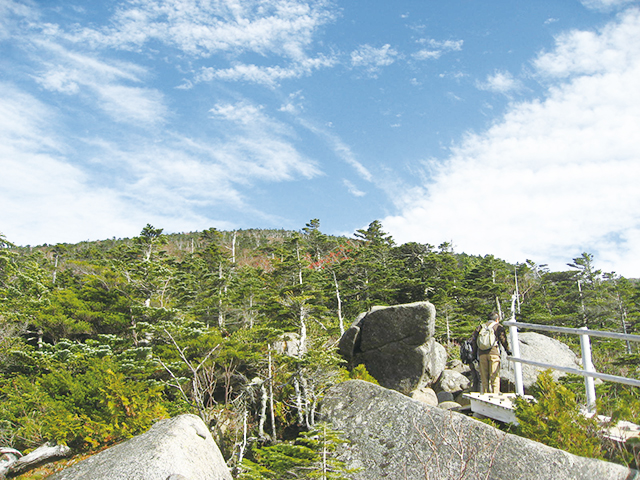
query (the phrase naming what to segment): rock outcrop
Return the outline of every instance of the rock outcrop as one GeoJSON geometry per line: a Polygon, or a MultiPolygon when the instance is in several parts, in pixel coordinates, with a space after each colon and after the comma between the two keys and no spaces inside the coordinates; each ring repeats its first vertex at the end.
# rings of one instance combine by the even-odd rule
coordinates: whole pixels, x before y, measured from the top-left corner
{"type": "Polygon", "coordinates": [[[625,480],[640,479],[640,473],[615,464],[576,456],[515,435],[507,434],[489,425],[461,414],[426,405],[394,391],[365,382],[354,380],[336,385],[326,393],[322,407],[323,419],[329,421],[335,429],[340,430],[351,443],[340,447],[339,458],[351,468],[362,468],[352,476],[355,480],[408,479],[436,478],[440,480],[466,479],[511,480],[625,480]]]}
{"type": "MultiPolygon", "coordinates": [[[[533,332],[518,332],[520,352],[520,358],[576,369],[581,369],[581,361],[571,349],[565,344],[557,340],[547,336],[533,332]]],[[[529,389],[536,381],[538,376],[544,369],[522,363],[523,383],[525,389],[529,389]]],[[[506,360],[506,354],[502,352],[503,356],[501,366],[500,376],[503,382],[507,382],[512,385],[515,383],[514,374],[514,365],[506,360]]],[[[552,370],[552,377],[556,380],[565,375],[562,371],[552,370]]]]}
{"type": "Polygon", "coordinates": [[[440,376],[446,365],[446,349],[434,340],[435,322],[435,307],[428,301],[386,307],[377,307],[359,317],[342,337],[339,344],[340,352],[352,367],[363,363],[368,371],[381,385],[407,394],[435,382],[440,376]]]}
{"type": "Polygon", "coordinates": [[[232,478],[219,449],[205,425],[200,418],[194,415],[182,415],[170,419],[159,421],[147,432],[101,452],[50,477],[51,480],[165,480],[169,479],[196,480],[231,480],[232,478]]]}
{"type": "Polygon", "coordinates": [[[470,379],[466,376],[454,370],[444,370],[439,379],[436,385],[436,389],[439,391],[443,391],[447,392],[456,393],[469,389],[471,385],[470,379]]]}

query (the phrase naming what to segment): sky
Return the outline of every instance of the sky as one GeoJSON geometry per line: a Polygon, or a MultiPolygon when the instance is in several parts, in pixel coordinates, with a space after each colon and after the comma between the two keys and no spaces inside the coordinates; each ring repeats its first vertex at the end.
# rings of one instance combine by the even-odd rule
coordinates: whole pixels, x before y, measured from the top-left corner
{"type": "Polygon", "coordinates": [[[147,223],[167,233],[258,228],[299,230],[316,218],[323,233],[349,236],[378,219],[397,243],[452,244],[455,252],[483,256],[489,254],[516,264],[530,260],[558,271],[584,252],[594,254],[596,268],[630,277],[640,277],[640,0],[393,0],[37,0],[0,0],[0,234],[17,245],[52,244],[137,236],[147,223]]]}

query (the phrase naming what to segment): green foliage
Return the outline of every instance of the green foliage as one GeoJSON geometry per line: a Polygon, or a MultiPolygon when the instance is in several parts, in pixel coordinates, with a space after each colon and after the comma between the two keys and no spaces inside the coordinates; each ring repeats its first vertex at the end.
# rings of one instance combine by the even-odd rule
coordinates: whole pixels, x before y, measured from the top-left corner
{"type": "Polygon", "coordinates": [[[537,402],[530,403],[524,399],[516,399],[516,414],[519,424],[516,430],[517,434],[566,451],[578,455],[594,458],[604,458],[604,454],[601,441],[598,435],[599,427],[594,418],[588,418],[581,413],[573,393],[567,388],[553,380],[548,370],[539,375],[538,379],[531,391],[537,402]]]}
{"type": "MultiPolygon", "coordinates": [[[[604,423],[602,427],[607,428],[615,426],[620,421],[629,421],[636,424],[640,424],[640,400],[638,396],[637,389],[623,384],[604,383],[596,387],[598,399],[598,410],[604,417],[609,417],[610,421],[604,423]]],[[[631,438],[623,445],[605,437],[603,443],[606,458],[611,461],[625,465],[635,469],[640,468],[640,438],[631,438]]]]}
{"type": "Polygon", "coordinates": [[[332,429],[325,423],[318,423],[312,430],[301,433],[298,439],[294,442],[286,442],[264,447],[257,447],[253,449],[254,460],[243,459],[241,472],[238,478],[244,480],[315,478],[343,480],[349,480],[349,474],[355,471],[346,468],[344,463],[335,458],[336,447],[347,442],[340,437],[341,433],[332,429]]]}
{"type": "Polygon", "coordinates": [[[349,370],[343,369],[342,372],[341,381],[354,380],[361,380],[369,382],[374,384],[379,385],[378,381],[373,377],[369,373],[366,368],[364,364],[360,364],[349,370]]]}
{"type": "MultiPolygon", "coordinates": [[[[312,219],[299,231],[250,229],[225,232],[211,228],[204,231],[169,235],[147,224],[135,238],[21,248],[0,237],[0,441],[9,446],[34,446],[49,438],[84,448],[105,444],[146,428],[155,417],[188,411],[198,414],[218,432],[222,449],[229,458],[238,452],[246,418],[248,441],[270,437],[279,447],[252,456],[256,478],[269,478],[272,463],[286,470],[286,457],[305,459],[305,449],[316,451],[303,441],[283,443],[301,429],[312,428],[323,393],[335,383],[353,378],[377,383],[361,365],[347,372],[336,348],[342,330],[360,314],[377,305],[392,305],[429,299],[436,307],[436,339],[449,345],[468,337],[480,320],[499,305],[506,317],[518,279],[517,313],[519,321],[572,326],[585,324],[602,329],[640,334],[640,282],[597,270],[593,256],[585,253],[575,258],[568,271],[554,272],[530,260],[513,266],[491,255],[477,256],[454,252],[451,243],[397,245],[377,219],[350,238],[322,234],[319,219],[312,219]],[[306,350],[295,356],[275,352],[274,345],[285,333],[305,337],[306,350]],[[272,394],[274,423],[263,410],[265,390],[272,394]]],[[[637,345],[621,356],[622,342],[593,342],[594,360],[599,372],[638,376],[637,345]]],[[[599,393],[601,410],[631,421],[638,416],[632,390],[614,389],[599,393]]],[[[568,442],[562,426],[550,421],[549,431],[531,433],[560,443],[568,442]]],[[[569,422],[569,401],[546,401],[545,408],[569,422]]],[[[315,467],[292,464],[288,469],[309,476],[315,467]]],[[[581,398],[582,383],[566,383],[581,398]]],[[[546,385],[564,400],[569,396],[558,387],[546,385]]]]}
{"type": "Polygon", "coordinates": [[[68,369],[64,363],[57,363],[53,371],[36,377],[16,376],[0,388],[0,416],[6,426],[3,435],[12,439],[15,446],[20,449],[35,447],[47,441],[66,444],[80,450],[107,445],[143,432],[159,419],[168,416],[162,396],[163,386],[149,382],[135,382],[128,379],[118,370],[110,357],[88,361],[82,368],[68,369]]]}

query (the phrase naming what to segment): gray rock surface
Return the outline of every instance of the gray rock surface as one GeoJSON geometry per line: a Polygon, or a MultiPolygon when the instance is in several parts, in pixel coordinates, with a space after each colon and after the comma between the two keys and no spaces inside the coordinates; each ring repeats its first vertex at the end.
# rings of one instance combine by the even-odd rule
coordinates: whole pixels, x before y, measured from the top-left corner
{"type": "Polygon", "coordinates": [[[446,366],[446,370],[450,370],[455,371],[462,374],[468,373],[471,370],[469,366],[462,363],[461,360],[457,359],[450,359],[452,360],[448,360],[446,366]]]}
{"type": "Polygon", "coordinates": [[[436,385],[436,390],[439,390],[447,392],[458,392],[469,388],[471,385],[470,379],[463,374],[453,370],[444,370],[441,375],[436,385]]]}
{"type": "Polygon", "coordinates": [[[92,456],[48,478],[54,480],[164,480],[168,478],[186,480],[231,480],[232,478],[220,451],[202,420],[194,415],[180,415],[180,416],[158,422],[147,432],[92,456]]]}
{"type": "Polygon", "coordinates": [[[453,401],[445,401],[438,404],[438,408],[440,408],[446,410],[456,410],[460,408],[461,408],[461,404],[458,403],[452,400],[453,401]]]}
{"type": "Polygon", "coordinates": [[[355,380],[338,384],[330,389],[325,396],[322,408],[323,419],[329,421],[335,429],[340,430],[351,443],[339,448],[339,458],[351,468],[362,468],[353,475],[354,480],[407,479],[468,480],[481,478],[489,480],[639,480],[640,476],[637,472],[615,464],[576,456],[515,435],[507,434],[488,425],[459,413],[425,405],[397,392],[365,382],[355,380]]]}
{"type": "Polygon", "coordinates": [[[426,404],[432,406],[437,406],[439,402],[438,403],[438,398],[434,390],[428,387],[422,387],[422,388],[415,390],[410,394],[412,399],[426,404]]]}
{"type": "Polygon", "coordinates": [[[445,347],[432,338],[424,345],[425,361],[425,375],[422,380],[424,382],[428,385],[431,385],[436,382],[446,368],[447,354],[445,347]]]}
{"type": "MultiPolygon", "coordinates": [[[[532,332],[518,332],[520,351],[520,358],[571,368],[581,369],[581,361],[573,351],[565,344],[548,336],[532,332]]],[[[529,389],[536,381],[538,376],[544,369],[530,365],[522,364],[523,380],[524,388],[529,389]]],[[[502,352],[503,359],[501,363],[500,378],[514,385],[514,367],[513,363],[506,360],[506,354],[502,352]]],[[[565,375],[562,371],[552,370],[552,377],[556,380],[565,375]]]]}
{"type": "Polygon", "coordinates": [[[436,380],[444,369],[446,361],[446,350],[433,339],[435,328],[435,308],[430,302],[415,302],[415,303],[385,307],[377,307],[359,317],[340,339],[339,348],[342,355],[352,366],[364,364],[370,374],[382,385],[408,394],[414,390],[430,384],[436,380]]]}
{"type": "Polygon", "coordinates": [[[438,404],[439,403],[440,403],[448,401],[453,401],[454,399],[454,395],[450,392],[445,391],[441,391],[437,393],[438,404]]]}

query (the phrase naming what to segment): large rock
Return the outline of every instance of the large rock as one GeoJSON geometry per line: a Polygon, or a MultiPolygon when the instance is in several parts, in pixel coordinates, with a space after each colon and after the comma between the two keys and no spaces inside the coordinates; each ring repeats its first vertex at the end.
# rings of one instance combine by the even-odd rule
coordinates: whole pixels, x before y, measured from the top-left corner
{"type": "Polygon", "coordinates": [[[409,479],[432,478],[442,480],[482,479],[495,480],[631,480],[640,478],[638,472],[615,464],[576,456],[515,435],[505,433],[489,425],[456,412],[444,410],[415,401],[400,393],[365,382],[355,380],[339,384],[329,390],[325,396],[322,407],[323,419],[329,421],[336,430],[342,431],[349,444],[341,446],[338,452],[339,459],[346,462],[348,468],[362,468],[352,475],[354,480],[409,479]]]}
{"type": "Polygon", "coordinates": [[[52,480],[165,480],[169,478],[187,480],[231,480],[232,477],[219,450],[210,433],[200,418],[194,415],[182,415],[175,418],[159,421],[147,432],[101,452],[48,478],[52,480]]]}
{"type": "Polygon", "coordinates": [[[415,390],[410,394],[411,398],[417,401],[433,406],[437,406],[439,402],[437,395],[434,390],[428,387],[422,387],[422,388],[415,390]]]}
{"type": "Polygon", "coordinates": [[[436,388],[442,391],[455,393],[470,388],[471,382],[468,377],[454,370],[444,370],[437,383],[436,388]]]}
{"type": "MultiPolygon", "coordinates": [[[[518,332],[520,352],[520,358],[576,369],[581,369],[581,361],[577,356],[566,344],[547,336],[533,332],[518,332]]],[[[538,376],[544,369],[530,365],[522,364],[522,368],[524,389],[529,389],[536,381],[538,376]]],[[[511,384],[515,384],[514,363],[506,361],[506,354],[502,351],[502,357],[500,377],[511,384]]],[[[556,370],[552,370],[552,376],[556,381],[566,373],[556,370]]]]}
{"type": "Polygon", "coordinates": [[[408,394],[412,391],[423,387],[436,381],[444,369],[446,361],[446,350],[433,339],[435,327],[435,307],[428,301],[387,307],[377,307],[359,317],[341,338],[339,345],[340,352],[352,367],[363,363],[368,371],[381,385],[408,394]]]}

